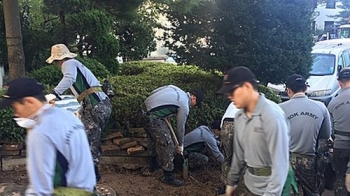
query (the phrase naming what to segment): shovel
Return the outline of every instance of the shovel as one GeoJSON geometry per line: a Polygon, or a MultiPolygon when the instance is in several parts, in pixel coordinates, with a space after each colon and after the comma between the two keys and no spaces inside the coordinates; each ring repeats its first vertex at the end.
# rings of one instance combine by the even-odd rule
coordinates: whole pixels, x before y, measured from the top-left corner
{"type": "MultiPolygon", "coordinates": [[[[174,131],[168,119],[166,118],[164,118],[164,120],[169,129],[174,142],[176,146],[179,146],[179,143],[176,136],[174,131]]],[[[188,161],[182,153],[183,161],[184,161],[183,166],[183,179],[186,180],[187,180],[189,175],[188,174],[188,161]]]]}

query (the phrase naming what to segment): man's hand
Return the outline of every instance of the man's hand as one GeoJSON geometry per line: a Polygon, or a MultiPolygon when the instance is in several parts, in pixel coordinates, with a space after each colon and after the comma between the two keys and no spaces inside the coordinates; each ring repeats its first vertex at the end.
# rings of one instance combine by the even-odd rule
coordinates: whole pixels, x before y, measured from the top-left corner
{"type": "Polygon", "coordinates": [[[226,185],[226,189],[225,192],[226,196],[233,196],[235,192],[235,190],[237,187],[237,185],[232,186],[226,185]]]}
{"type": "Polygon", "coordinates": [[[350,174],[346,174],[346,178],[345,183],[347,191],[350,192],[350,174]]]}
{"type": "Polygon", "coordinates": [[[176,149],[177,153],[183,155],[183,151],[184,149],[183,145],[181,146],[177,146],[176,149]]]}

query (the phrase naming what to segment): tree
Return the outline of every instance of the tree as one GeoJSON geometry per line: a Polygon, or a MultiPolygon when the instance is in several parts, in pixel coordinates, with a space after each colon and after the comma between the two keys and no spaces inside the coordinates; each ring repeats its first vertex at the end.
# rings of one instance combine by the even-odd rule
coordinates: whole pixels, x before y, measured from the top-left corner
{"type": "Polygon", "coordinates": [[[340,18],[340,22],[339,20],[340,25],[346,24],[350,24],[350,0],[342,0],[342,5],[339,7],[343,10],[339,12],[339,14],[333,16],[333,18],[337,19],[340,18]]]}
{"type": "Polygon", "coordinates": [[[171,9],[167,13],[174,28],[170,29],[166,35],[166,39],[171,40],[167,42],[167,46],[172,50],[176,51],[176,54],[180,56],[180,61],[190,64],[195,64],[201,67],[214,70],[226,71],[230,68],[237,66],[246,66],[252,69],[256,74],[261,82],[265,84],[268,82],[277,83],[284,82],[289,75],[293,73],[299,73],[306,76],[310,69],[311,63],[311,56],[310,54],[312,45],[311,28],[311,15],[313,11],[313,4],[308,0],[301,0],[297,1],[287,0],[220,0],[216,1],[205,1],[198,5],[190,13],[179,13],[178,9],[171,9]]]}
{"type": "Polygon", "coordinates": [[[3,9],[5,25],[6,38],[9,69],[9,79],[11,80],[19,77],[25,75],[25,69],[24,64],[25,62],[22,41],[21,27],[19,15],[19,7],[18,0],[3,0],[3,9]]]}

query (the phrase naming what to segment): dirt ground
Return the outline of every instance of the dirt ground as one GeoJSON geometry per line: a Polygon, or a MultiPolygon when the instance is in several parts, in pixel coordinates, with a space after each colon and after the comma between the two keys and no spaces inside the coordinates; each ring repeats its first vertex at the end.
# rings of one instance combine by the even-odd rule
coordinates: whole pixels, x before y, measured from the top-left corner
{"type": "MultiPolygon", "coordinates": [[[[184,186],[180,187],[174,187],[160,182],[159,179],[163,173],[160,169],[148,176],[141,175],[145,168],[143,168],[136,170],[128,170],[114,166],[109,165],[101,167],[102,181],[98,184],[101,186],[106,185],[114,189],[119,196],[196,196],[214,196],[216,187],[220,184],[219,178],[220,174],[219,166],[213,164],[206,167],[195,170],[190,170],[190,178],[186,181],[184,186]]],[[[25,170],[21,169],[4,172],[0,171],[0,183],[7,183],[28,184],[28,179],[25,170]]],[[[181,171],[177,171],[175,175],[181,179],[181,171]]]]}

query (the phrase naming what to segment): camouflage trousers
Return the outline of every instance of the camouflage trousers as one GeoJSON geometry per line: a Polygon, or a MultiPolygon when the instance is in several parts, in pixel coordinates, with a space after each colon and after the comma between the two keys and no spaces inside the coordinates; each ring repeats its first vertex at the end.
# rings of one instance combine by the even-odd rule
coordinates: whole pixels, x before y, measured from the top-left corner
{"type": "Polygon", "coordinates": [[[92,106],[91,104],[85,103],[84,102],[83,107],[81,111],[80,110],[81,120],[85,127],[93,159],[95,165],[99,164],[99,160],[101,155],[101,146],[100,139],[102,130],[104,129],[111,114],[112,108],[112,106],[109,100],[110,99],[106,99],[96,104],[98,105],[92,106]]]}
{"type": "Polygon", "coordinates": [[[228,121],[224,120],[223,123],[220,135],[221,140],[220,147],[222,150],[224,158],[224,161],[222,165],[221,172],[221,179],[222,183],[226,184],[228,172],[229,172],[231,165],[233,153],[233,146],[234,126],[234,121],[228,121]]]}
{"type": "Polygon", "coordinates": [[[27,185],[21,185],[13,183],[0,183],[0,196],[10,196],[15,195],[20,196],[25,195],[25,190],[26,192],[27,185]]]}
{"type": "Polygon", "coordinates": [[[196,168],[201,167],[208,163],[209,158],[205,154],[198,152],[189,152],[188,155],[188,164],[189,168],[196,168]]]}
{"type": "Polygon", "coordinates": [[[252,193],[247,187],[245,184],[243,175],[242,175],[238,184],[237,183],[237,187],[236,187],[234,195],[237,196],[257,196],[257,195],[252,193]]]}
{"type": "Polygon", "coordinates": [[[313,156],[300,155],[292,153],[291,156],[291,163],[295,173],[298,183],[302,188],[303,191],[298,194],[299,195],[316,196],[322,195],[321,194],[324,190],[324,180],[323,173],[320,173],[317,168],[317,157],[313,156]]]}
{"type": "Polygon", "coordinates": [[[345,175],[348,168],[347,164],[348,164],[350,157],[350,149],[340,149],[334,148],[333,154],[334,158],[334,166],[336,177],[336,183],[334,191],[334,195],[337,196],[345,196],[349,195],[345,186],[345,175]]]}
{"type": "Polygon", "coordinates": [[[143,113],[138,115],[141,119],[140,119],[142,126],[145,130],[147,133],[149,137],[151,142],[149,144],[150,146],[148,147],[152,153],[151,157],[152,156],[158,156],[161,165],[163,170],[168,171],[173,171],[174,167],[174,162],[173,164],[175,150],[175,146],[173,140],[172,140],[170,131],[163,119],[154,118],[141,111],[139,111],[139,113],[143,113]]]}

